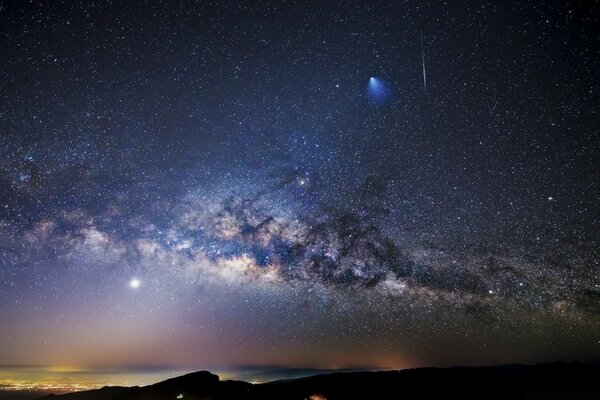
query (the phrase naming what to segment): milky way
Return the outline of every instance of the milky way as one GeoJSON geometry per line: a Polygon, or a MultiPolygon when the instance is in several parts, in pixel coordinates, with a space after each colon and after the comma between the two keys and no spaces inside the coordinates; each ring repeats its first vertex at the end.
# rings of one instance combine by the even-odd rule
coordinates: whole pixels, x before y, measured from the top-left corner
{"type": "Polygon", "coordinates": [[[600,54],[598,5],[572,6],[559,1],[535,5],[512,2],[467,2],[454,5],[417,2],[364,4],[218,4],[186,2],[99,2],[0,5],[0,321],[0,364],[169,365],[210,368],[246,365],[363,366],[384,367],[596,359],[600,356],[599,195],[599,156],[600,54]]]}

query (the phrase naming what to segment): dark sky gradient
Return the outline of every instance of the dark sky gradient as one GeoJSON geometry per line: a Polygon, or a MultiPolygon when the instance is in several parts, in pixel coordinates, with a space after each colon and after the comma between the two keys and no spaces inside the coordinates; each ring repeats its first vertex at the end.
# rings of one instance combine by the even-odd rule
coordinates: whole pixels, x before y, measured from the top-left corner
{"type": "Polygon", "coordinates": [[[26,364],[102,366],[159,365],[208,368],[266,365],[326,367],[369,366],[403,368],[412,366],[600,359],[600,6],[596,1],[537,1],[209,2],[158,1],[0,2],[0,364],[26,364]]]}

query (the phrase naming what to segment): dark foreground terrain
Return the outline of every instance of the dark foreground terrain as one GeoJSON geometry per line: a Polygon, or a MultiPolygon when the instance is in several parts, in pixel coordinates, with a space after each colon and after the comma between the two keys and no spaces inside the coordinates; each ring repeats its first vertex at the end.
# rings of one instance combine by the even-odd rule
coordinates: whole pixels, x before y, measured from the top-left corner
{"type": "Polygon", "coordinates": [[[533,399],[600,399],[600,364],[573,364],[555,363],[535,366],[512,365],[508,366],[473,368],[427,368],[398,371],[337,373],[327,374],[304,378],[255,385],[239,381],[220,381],[217,376],[205,371],[189,374],[144,387],[107,387],[96,390],[66,394],[58,396],[52,395],[43,398],[47,400],[115,400],[126,399],[143,400],[166,399],[290,399],[332,400],[339,399],[408,399],[415,398],[510,399],[528,398],[533,399]]]}

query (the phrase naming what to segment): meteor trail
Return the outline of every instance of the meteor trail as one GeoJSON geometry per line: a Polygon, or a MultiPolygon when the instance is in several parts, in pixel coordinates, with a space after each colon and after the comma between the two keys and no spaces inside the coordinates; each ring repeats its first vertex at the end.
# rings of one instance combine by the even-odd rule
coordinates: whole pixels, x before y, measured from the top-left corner
{"type": "Polygon", "coordinates": [[[421,29],[421,45],[422,65],[422,70],[423,84],[423,88],[426,93],[427,90],[427,86],[426,71],[424,53],[424,52],[423,31],[421,29]]]}

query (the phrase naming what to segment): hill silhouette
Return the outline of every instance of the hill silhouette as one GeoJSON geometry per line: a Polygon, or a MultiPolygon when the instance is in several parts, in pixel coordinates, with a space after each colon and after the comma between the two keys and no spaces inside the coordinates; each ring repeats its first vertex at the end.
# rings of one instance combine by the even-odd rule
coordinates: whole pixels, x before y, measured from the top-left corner
{"type": "Polygon", "coordinates": [[[192,373],[147,386],[139,387],[106,387],[95,390],[58,395],[45,396],[44,400],[134,400],[185,399],[196,400],[205,399],[218,400],[241,399],[337,400],[346,399],[404,399],[421,398],[498,399],[543,398],[600,399],[600,364],[579,364],[553,363],[534,366],[512,365],[493,367],[427,368],[396,371],[331,373],[291,380],[284,380],[261,384],[252,384],[240,381],[221,381],[218,376],[206,371],[192,373]]]}

